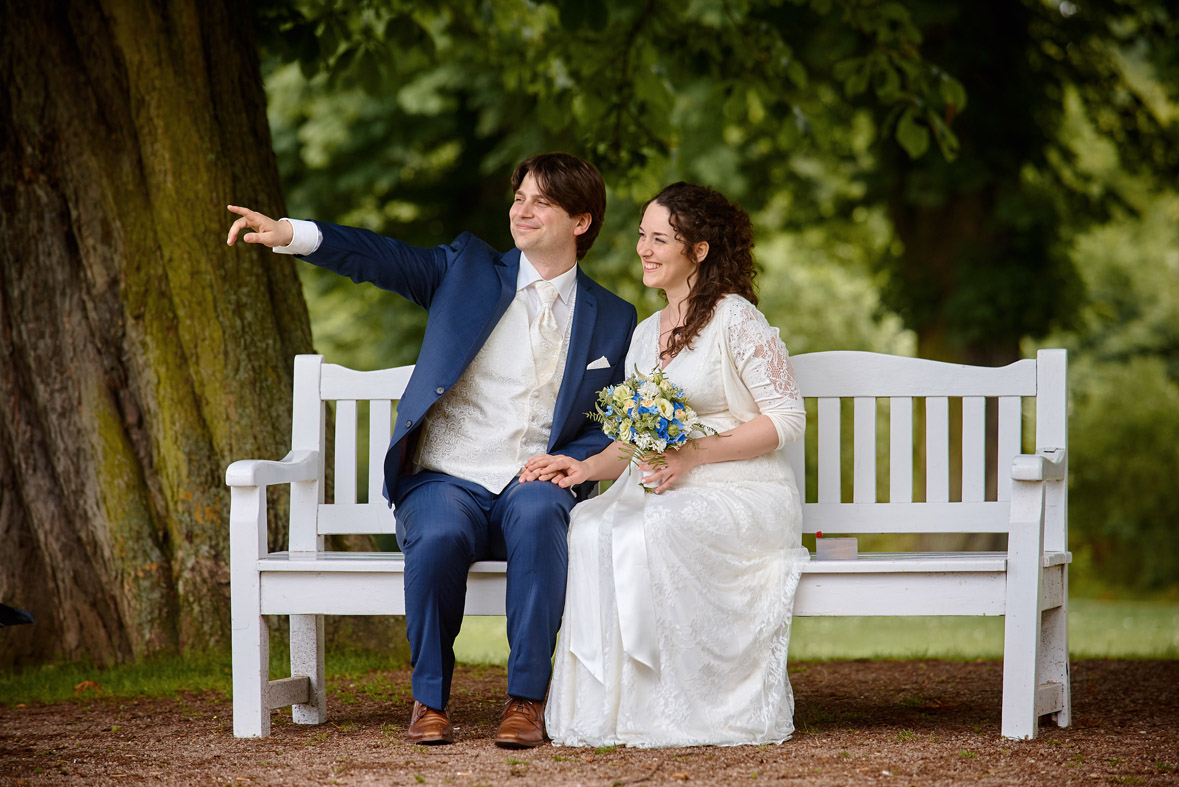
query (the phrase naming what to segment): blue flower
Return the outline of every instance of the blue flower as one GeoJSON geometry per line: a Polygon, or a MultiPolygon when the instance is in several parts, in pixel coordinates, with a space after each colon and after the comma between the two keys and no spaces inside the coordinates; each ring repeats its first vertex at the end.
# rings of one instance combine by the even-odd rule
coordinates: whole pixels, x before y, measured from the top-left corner
{"type": "Polygon", "coordinates": [[[656,429],[658,436],[662,439],[666,441],[670,439],[668,432],[668,427],[669,423],[666,418],[660,417],[656,429]]]}

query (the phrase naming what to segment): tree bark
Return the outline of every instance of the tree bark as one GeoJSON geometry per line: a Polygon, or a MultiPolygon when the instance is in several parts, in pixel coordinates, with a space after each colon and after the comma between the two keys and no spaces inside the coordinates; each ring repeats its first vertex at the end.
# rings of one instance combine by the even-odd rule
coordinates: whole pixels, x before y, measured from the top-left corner
{"type": "MultiPolygon", "coordinates": [[[[106,0],[98,2],[1,3],[0,77],[0,442],[0,601],[33,610],[37,622],[0,635],[0,668],[54,658],[90,658],[101,664],[175,650],[203,650],[225,645],[228,638],[228,503],[223,470],[235,458],[283,456],[289,444],[292,355],[312,350],[307,311],[291,259],[254,247],[225,249],[231,201],[282,216],[284,211],[248,8],[227,2],[106,0]]],[[[283,541],[280,525],[271,529],[272,541],[283,541]]]]}

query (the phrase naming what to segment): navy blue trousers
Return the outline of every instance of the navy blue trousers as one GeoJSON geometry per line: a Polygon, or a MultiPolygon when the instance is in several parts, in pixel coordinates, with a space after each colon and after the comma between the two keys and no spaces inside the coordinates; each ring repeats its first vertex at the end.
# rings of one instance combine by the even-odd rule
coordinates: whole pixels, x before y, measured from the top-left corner
{"type": "Polygon", "coordinates": [[[479,485],[437,472],[424,471],[400,480],[395,501],[398,540],[405,557],[405,592],[407,633],[411,648],[414,699],[431,708],[442,709],[447,705],[455,659],[453,645],[462,623],[469,566],[478,560],[507,560],[506,614],[509,647],[508,694],[543,701],[551,675],[551,660],[563,612],[567,569],[567,534],[569,513],[576,500],[570,492],[548,482],[511,483],[497,496],[479,485]]]}

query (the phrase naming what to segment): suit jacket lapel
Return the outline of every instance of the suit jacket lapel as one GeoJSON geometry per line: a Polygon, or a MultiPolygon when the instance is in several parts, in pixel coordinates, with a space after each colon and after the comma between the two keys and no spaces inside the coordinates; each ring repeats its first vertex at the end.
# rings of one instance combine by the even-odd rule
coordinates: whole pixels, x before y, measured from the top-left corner
{"type": "Polygon", "coordinates": [[[549,446],[550,450],[561,434],[583,381],[588,355],[589,344],[595,328],[598,306],[596,297],[593,292],[597,285],[579,269],[577,276],[577,296],[574,309],[570,340],[562,382],[555,406],[549,446]]]}
{"type": "Polygon", "coordinates": [[[466,370],[482,347],[509,307],[516,294],[519,266],[520,253],[518,249],[512,249],[495,260],[495,269],[499,282],[499,290],[494,307],[468,347],[467,354],[463,359],[458,374],[466,370]]]}

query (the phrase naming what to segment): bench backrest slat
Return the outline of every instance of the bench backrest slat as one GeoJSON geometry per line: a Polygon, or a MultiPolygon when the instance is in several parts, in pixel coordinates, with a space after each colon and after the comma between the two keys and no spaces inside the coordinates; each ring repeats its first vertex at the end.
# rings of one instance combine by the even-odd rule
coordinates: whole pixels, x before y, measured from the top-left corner
{"type": "Polygon", "coordinates": [[[926,502],[949,502],[949,399],[943,396],[930,396],[925,399],[926,502]]]}
{"type": "Polygon", "coordinates": [[[980,502],[985,499],[986,485],[986,397],[963,397],[962,402],[962,502],[980,502]]]}
{"type": "Polygon", "coordinates": [[[335,420],[335,451],[334,503],[342,505],[356,504],[357,478],[357,402],[353,399],[340,399],[336,401],[335,420]]]}
{"type": "Polygon", "coordinates": [[[1003,533],[1008,531],[1009,503],[994,501],[986,501],[977,503],[948,502],[944,503],[879,503],[868,505],[845,503],[812,503],[804,505],[804,533],[819,531],[832,534],[883,533],[1003,533]]]}
{"type": "Polygon", "coordinates": [[[377,501],[372,503],[335,503],[320,506],[318,527],[320,535],[339,534],[385,534],[394,532],[394,518],[391,511],[382,497],[378,494],[377,501]]]}
{"type": "Polygon", "coordinates": [[[405,389],[413,370],[413,365],[373,371],[360,371],[333,364],[323,364],[323,372],[320,384],[320,396],[326,400],[349,399],[361,400],[376,399],[399,399],[405,389]]]}
{"type": "MultiPolygon", "coordinates": [[[[1007,396],[998,398],[998,427],[997,450],[1000,457],[1017,455],[1021,449],[1023,431],[1022,426],[1022,399],[1016,396],[1007,396]]],[[[997,499],[1001,501],[1010,501],[1012,492],[1012,481],[1009,473],[1000,472],[998,476],[997,491],[997,499]]]]}
{"type": "Polygon", "coordinates": [[[911,502],[913,497],[913,397],[890,397],[889,401],[890,421],[889,457],[890,501],[898,503],[911,502]]]}
{"type": "Polygon", "coordinates": [[[1036,360],[1027,359],[999,368],[969,366],[912,358],[855,351],[832,351],[791,356],[804,397],[840,397],[945,396],[950,397],[973,396],[1036,396],[1036,360]]]}
{"type": "Polygon", "coordinates": [[[388,399],[378,399],[370,401],[369,416],[368,467],[368,501],[387,508],[383,501],[383,474],[384,460],[392,430],[392,401],[388,399]]]}
{"type": "Polygon", "coordinates": [[[822,503],[834,503],[841,501],[841,415],[839,398],[827,398],[818,400],[817,410],[818,416],[818,501],[822,503]]]}
{"type": "Polygon", "coordinates": [[[876,399],[869,397],[854,397],[853,415],[853,501],[857,503],[870,503],[876,501],[876,453],[875,449],[877,437],[876,430],[876,399]]]}

